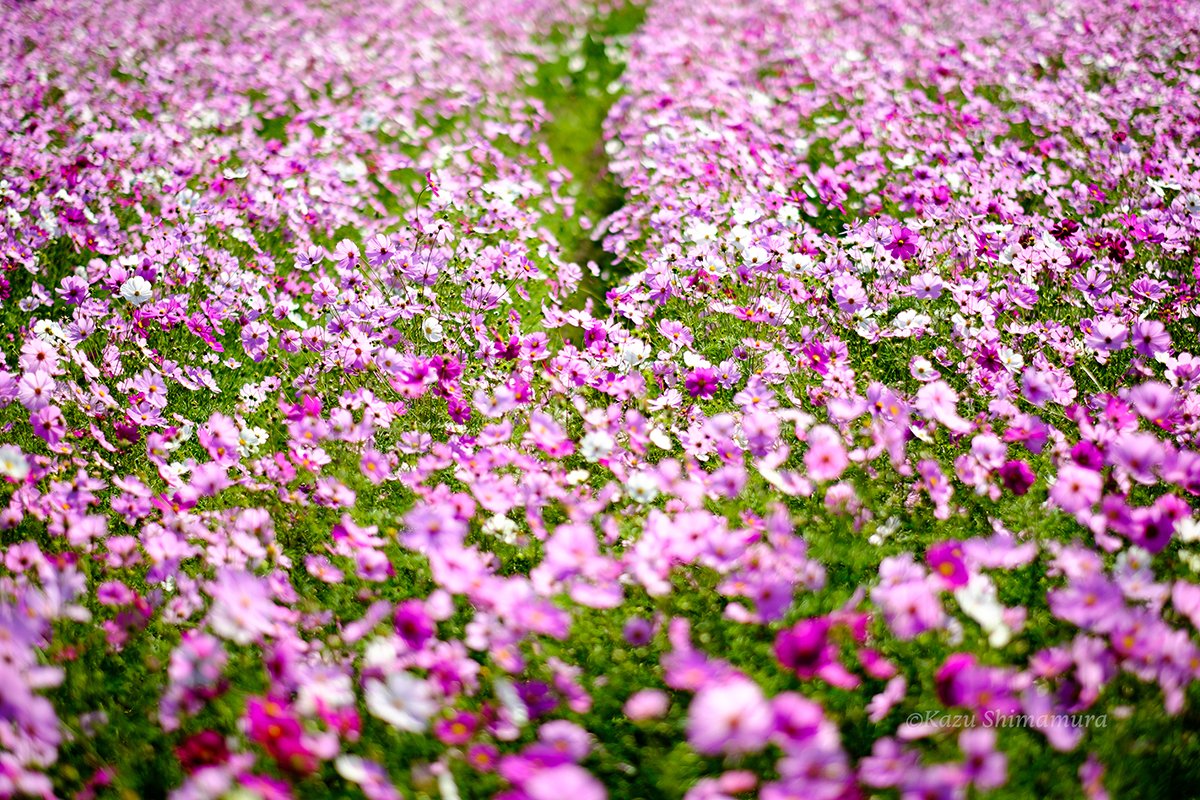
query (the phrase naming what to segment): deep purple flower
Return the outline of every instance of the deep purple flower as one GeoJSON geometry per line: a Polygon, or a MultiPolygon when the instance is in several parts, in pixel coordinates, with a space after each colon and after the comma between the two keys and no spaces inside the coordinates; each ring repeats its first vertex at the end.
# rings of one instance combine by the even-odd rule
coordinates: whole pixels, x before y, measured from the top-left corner
{"type": "Polygon", "coordinates": [[[464,424],[471,418],[472,412],[471,407],[466,403],[455,397],[447,397],[447,410],[449,415],[453,421],[459,424],[464,424]]]}
{"type": "Polygon", "coordinates": [[[407,645],[415,650],[420,649],[432,636],[434,632],[433,624],[426,611],[422,602],[418,600],[409,600],[399,605],[396,609],[394,617],[394,624],[397,634],[404,640],[407,645]]]}
{"type": "Polygon", "coordinates": [[[1104,465],[1104,456],[1096,445],[1091,442],[1085,440],[1077,443],[1071,450],[1071,457],[1074,462],[1080,466],[1090,470],[1098,471],[1102,469],[1104,465]]]}
{"type": "Polygon", "coordinates": [[[653,625],[650,621],[640,617],[632,617],[626,623],[623,630],[623,635],[626,642],[632,646],[637,647],[641,647],[649,644],[653,637],[653,625]]]}
{"type": "Polygon", "coordinates": [[[1163,495],[1150,509],[1139,509],[1135,516],[1132,531],[1133,540],[1152,554],[1157,554],[1166,548],[1175,532],[1177,521],[1189,515],[1190,510],[1186,503],[1174,495],[1163,495]]]}
{"type": "Polygon", "coordinates": [[[225,763],[229,758],[230,752],[227,746],[225,737],[216,731],[208,729],[188,737],[175,749],[176,755],[185,772],[190,773],[204,767],[225,763]]]}
{"type": "Polygon", "coordinates": [[[803,679],[813,678],[818,671],[832,662],[835,650],[828,640],[829,623],[828,618],[822,618],[803,620],[791,628],[778,632],[775,643],[775,654],[781,665],[795,672],[803,679]]]}
{"type": "Polygon", "coordinates": [[[935,676],[935,687],[939,700],[948,707],[961,705],[962,697],[957,685],[958,675],[975,664],[975,657],[967,653],[955,653],[947,658],[935,676]]]}
{"type": "Polygon", "coordinates": [[[999,471],[1000,480],[1008,491],[1017,496],[1022,496],[1026,494],[1036,480],[1036,476],[1027,463],[1020,460],[1010,460],[1003,465],[999,471]]]}

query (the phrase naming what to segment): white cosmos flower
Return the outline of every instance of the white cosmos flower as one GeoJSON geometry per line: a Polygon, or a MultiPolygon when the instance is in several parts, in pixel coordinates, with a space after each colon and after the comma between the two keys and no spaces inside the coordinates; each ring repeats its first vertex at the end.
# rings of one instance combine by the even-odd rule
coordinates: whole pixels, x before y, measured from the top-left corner
{"type": "Polygon", "coordinates": [[[923,357],[919,357],[913,361],[911,370],[915,378],[921,381],[935,377],[935,369],[932,363],[929,359],[923,357]]]}
{"type": "Polygon", "coordinates": [[[427,682],[404,671],[398,671],[387,676],[386,681],[371,679],[367,681],[365,692],[366,706],[372,714],[400,730],[414,733],[424,731],[437,708],[430,686],[427,682]]]}
{"type": "Polygon", "coordinates": [[[484,533],[495,536],[505,542],[512,544],[517,541],[516,535],[517,529],[516,523],[504,515],[496,514],[485,522],[482,529],[484,533]]]}
{"type": "Polygon", "coordinates": [[[895,516],[887,518],[884,522],[878,524],[875,532],[869,536],[868,540],[871,545],[878,546],[882,545],[884,541],[892,536],[900,527],[900,520],[895,516]]]}
{"type": "Polygon", "coordinates": [[[585,470],[577,469],[570,472],[566,475],[567,484],[572,486],[576,486],[586,481],[590,477],[588,472],[585,470]]]}
{"type": "Polygon", "coordinates": [[[350,675],[334,670],[313,670],[299,688],[297,696],[297,709],[303,714],[311,716],[316,714],[320,707],[337,709],[353,705],[355,700],[355,693],[350,675]]]}
{"type": "Polygon", "coordinates": [[[11,445],[0,446],[0,476],[8,477],[18,482],[23,481],[29,472],[29,465],[21,450],[11,445]]]}
{"type": "Polygon", "coordinates": [[[631,339],[623,344],[620,351],[622,360],[626,366],[633,367],[639,364],[647,358],[650,354],[650,346],[642,340],[636,339],[631,339]]]}
{"type": "Polygon", "coordinates": [[[443,328],[440,322],[435,318],[429,317],[424,320],[422,324],[422,332],[427,341],[434,343],[441,341],[444,337],[443,328]]]}
{"type": "Polygon", "coordinates": [[[262,427],[251,426],[239,430],[239,454],[244,457],[255,453],[266,442],[268,437],[267,433],[262,427]]]}
{"type": "Polygon", "coordinates": [[[739,225],[751,223],[759,219],[762,215],[761,209],[751,205],[743,205],[735,211],[734,220],[739,225]]]}
{"type": "Polygon", "coordinates": [[[995,586],[987,576],[976,574],[970,577],[968,584],[955,590],[954,596],[963,612],[976,621],[988,636],[989,644],[995,648],[1003,648],[1011,639],[1011,631],[1005,623],[1003,615],[1005,608],[998,602],[995,586]]]}
{"type": "Polygon", "coordinates": [[[753,235],[750,229],[742,225],[738,225],[731,229],[730,236],[739,249],[744,249],[750,246],[753,242],[753,235]]]}
{"type": "Polygon", "coordinates": [[[588,462],[594,463],[601,459],[607,458],[612,453],[615,443],[612,437],[606,431],[592,431],[585,435],[581,443],[581,453],[588,462]]]}
{"type": "Polygon", "coordinates": [[[139,306],[150,300],[152,296],[152,286],[148,281],[140,276],[135,276],[125,281],[121,286],[120,293],[123,298],[135,306],[139,306]]]}
{"type": "Polygon", "coordinates": [[[61,326],[56,322],[49,320],[40,320],[33,326],[33,331],[36,336],[43,341],[53,344],[66,341],[67,335],[61,326]]]}
{"type": "Polygon", "coordinates": [[[666,450],[672,449],[673,443],[668,433],[662,427],[654,427],[649,434],[649,438],[651,442],[661,449],[666,450]]]}
{"type": "Polygon", "coordinates": [[[658,484],[652,476],[644,472],[637,472],[630,476],[626,484],[626,489],[630,497],[636,502],[643,504],[652,502],[658,495],[658,484]]]}
{"type": "Polygon", "coordinates": [[[341,755],[335,761],[335,768],[339,775],[346,780],[359,785],[365,783],[369,776],[365,766],[364,758],[353,755],[341,755]]]}
{"type": "Polygon", "coordinates": [[[716,225],[704,222],[695,222],[688,226],[685,234],[690,241],[699,243],[713,241],[717,238],[718,233],[718,229],[716,225]]]}
{"type": "Polygon", "coordinates": [[[503,678],[499,678],[493,681],[493,688],[501,704],[508,713],[512,723],[519,728],[525,725],[529,720],[528,708],[517,692],[511,681],[503,678]]]}
{"type": "Polygon", "coordinates": [[[1010,371],[1019,371],[1024,365],[1024,360],[1021,354],[1009,348],[1001,347],[998,354],[1001,364],[1010,371]]]}
{"type": "Polygon", "coordinates": [[[770,253],[763,247],[756,245],[751,245],[744,250],[742,255],[744,260],[748,265],[755,266],[761,266],[767,263],[771,257],[770,253]]]}
{"type": "Polygon", "coordinates": [[[448,769],[439,773],[437,777],[439,796],[445,800],[461,800],[461,796],[454,780],[453,775],[448,769]]]}
{"type": "Polygon", "coordinates": [[[391,669],[396,663],[400,654],[399,638],[393,635],[384,637],[376,637],[369,641],[364,649],[363,662],[364,668],[380,668],[386,670],[391,669]]]}

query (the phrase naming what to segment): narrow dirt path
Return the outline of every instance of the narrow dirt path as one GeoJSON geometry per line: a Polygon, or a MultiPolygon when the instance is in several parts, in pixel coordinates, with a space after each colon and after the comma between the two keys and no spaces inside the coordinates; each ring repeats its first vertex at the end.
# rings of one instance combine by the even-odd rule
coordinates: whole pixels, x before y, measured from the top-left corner
{"type": "Polygon", "coordinates": [[[588,298],[603,306],[606,293],[623,274],[613,265],[613,258],[592,235],[598,224],[625,204],[625,193],[609,172],[603,125],[621,90],[619,79],[625,68],[625,43],[644,21],[646,9],[643,2],[630,2],[608,13],[597,16],[586,30],[562,36],[563,57],[540,67],[534,94],[545,103],[551,121],[540,131],[556,165],[572,173],[567,192],[576,199],[574,216],[562,220],[562,227],[557,233],[565,257],[583,267],[586,273],[575,298],[580,306],[588,298]],[[594,274],[588,267],[595,264],[594,274]]]}

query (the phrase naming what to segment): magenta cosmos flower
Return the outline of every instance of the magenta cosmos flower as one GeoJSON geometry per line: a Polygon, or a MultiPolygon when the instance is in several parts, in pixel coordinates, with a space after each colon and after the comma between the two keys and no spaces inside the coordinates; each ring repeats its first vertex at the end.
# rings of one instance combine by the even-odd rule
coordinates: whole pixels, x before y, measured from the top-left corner
{"type": "Polygon", "coordinates": [[[706,399],[714,395],[718,387],[718,380],[715,372],[709,368],[698,368],[690,373],[685,380],[685,389],[692,398],[699,398],[706,399]]]}

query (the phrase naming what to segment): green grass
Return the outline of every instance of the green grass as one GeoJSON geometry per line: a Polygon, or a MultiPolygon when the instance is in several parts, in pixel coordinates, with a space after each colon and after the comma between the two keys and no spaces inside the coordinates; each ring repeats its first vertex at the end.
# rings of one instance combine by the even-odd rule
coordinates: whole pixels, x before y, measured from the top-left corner
{"type": "MultiPolygon", "coordinates": [[[[554,165],[569,172],[572,177],[566,192],[575,199],[575,215],[569,219],[556,217],[556,234],[565,258],[585,268],[584,278],[576,299],[590,298],[603,306],[607,288],[617,282],[623,273],[600,242],[592,238],[591,229],[626,203],[624,192],[609,171],[602,130],[610,108],[621,94],[618,82],[625,65],[611,55],[643,21],[646,9],[640,2],[629,2],[606,16],[599,17],[572,42],[572,47],[557,60],[539,65],[531,95],[543,103],[550,119],[538,134],[553,154],[554,165]],[[600,272],[594,277],[587,270],[588,262],[595,262],[600,272]]],[[[568,38],[560,33],[556,43],[565,47],[568,38]]]]}

